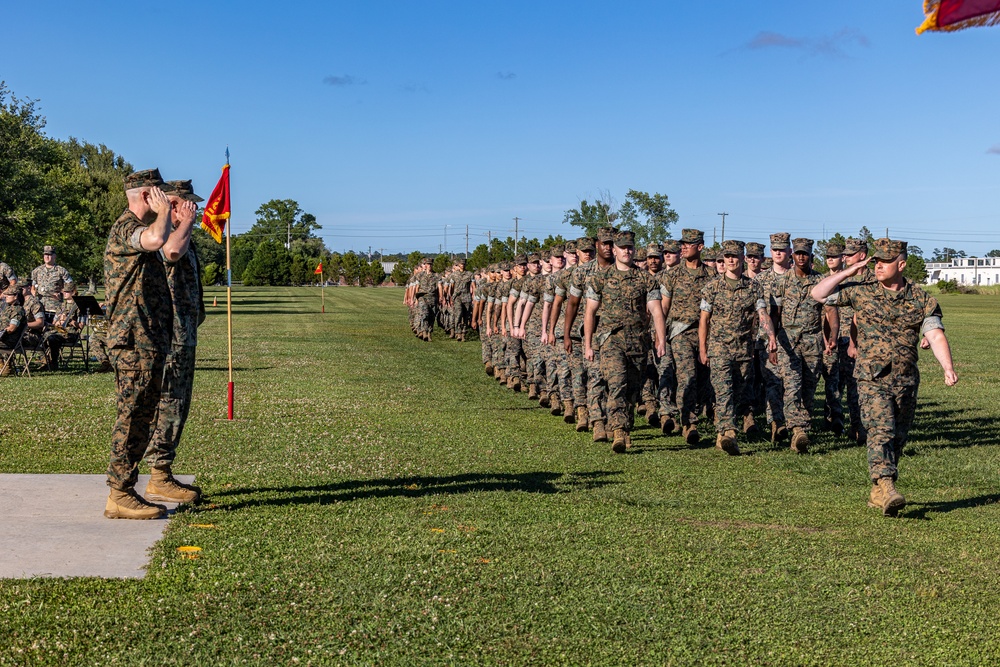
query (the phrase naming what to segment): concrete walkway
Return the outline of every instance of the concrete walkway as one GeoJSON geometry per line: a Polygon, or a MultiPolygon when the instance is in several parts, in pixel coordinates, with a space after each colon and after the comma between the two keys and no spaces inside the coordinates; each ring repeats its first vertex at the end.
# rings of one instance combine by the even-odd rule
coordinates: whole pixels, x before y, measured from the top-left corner
{"type": "MultiPolygon", "coordinates": [[[[148,551],[162,535],[177,503],[164,503],[170,511],[164,520],[111,520],[102,516],[109,491],[105,475],[39,474],[0,474],[0,578],[63,577],[143,578],[148,560],[148,551]]],[[[148,475],[140,475],[136,488],[141,492],[146,486],[148,475]]],[[[185,483],[193,483],[194,476],[178,474],[177,479],[185,483]]]]}

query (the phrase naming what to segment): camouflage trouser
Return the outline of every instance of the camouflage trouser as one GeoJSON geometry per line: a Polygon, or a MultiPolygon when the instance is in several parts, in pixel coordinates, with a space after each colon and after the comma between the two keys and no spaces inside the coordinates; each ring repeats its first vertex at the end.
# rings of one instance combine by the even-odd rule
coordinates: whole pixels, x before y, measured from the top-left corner
{"type": "Polygon", "coordinates": [[[433,333],[436,308],[435,298],[431,296],[422,296],[417,299],[417,332],[429,334],[433,333]]]}
{"type": "Polygon", "coordinates": [[[591,425],[599,421],[607,422],[607,406],[608,386],[601,370],[601,359],[603,355],[602,351],[594,350],[594,362],[584,360],[587,377],[586,404],[589,415],[589,420],[591,425]]]}
{"type": "Polygon", "coordinates": [[[725,355],[715,355],[710,358],[711,381],[714,389],[715,399],[715,426],[717,431],[736,430],[743,417],[751,412],[753,394],[751,370],[752,362],[751,358],[738,358],[725,355]]]}
{"type": "Polygon", "coordinates": [[[88,353],[94,357],[98,364],[110,363],[106,341],[103,334],[91,333],[88,342],[88,353]]]}
{"type": "Polygon", "coordinates": [[[861,409],[861,416],[867,436],[868,463],[870,476],[873,482],[883,477],[897,478],[897,468],[899,459],[907,440],[909,431],[913,424],[917,400],[917,384],[901,385],[863,380],[857,380],[861,409]]]}
{"type": "Polygon", "coordinates": [[[677,418],[678,410],[676,402],[677,386],[676,370],[671,348],[668,344],[663,357],[655,360],[655,368],[658,378],[658,384],[657,399],[659,406],[658,414],[662,417],[670,417],[677,418]]]}
{"type": "Polygon", "coordinates": [[[492,364],[492,336],[485,336],[485,329],[480,337],[481,349],[481,355],[483,364],[492,364]]]}
{"type": "Polygon", "coordinates": [[[574,408],[587,407],[588,366],[583,355],[583,346],[582,341],[575,339],[571,339],[572,343],[572,352],[567,355],[570,370],[572,393],[574,408]]]}
{"type": "MultiPolygon", "coordinates": [[[[571,368],[571,359],[570,355],[566,353],[561,340],[558,340],[553,347],[556,361],[555,366],[555,370],[556,376],[554,382],[557,391],[561,401],[571,401],[575,402],[573,390],[573,382],[571,368]]],[[[550,384],[554,381],[550,378],[550,384]]]]}
{"type": "Polygon", "coordinates": [[[759,338],[754,341],[753,358],[751,366],[752,380],[752,394],[753,398],[752,405],[753,414],[758,415],[763,415],[767,412],[766,403],[766,397],[764,381],[764,366],[767,356],[764,350],[766,346],[759,338]]]}
{"type": "Polygon", "coordinates": [[[195,368],[195,346],[173,346],[165,361],[163,381],[158,406],[156,427],[145,453],[146,462],[153,468],[161,468],[170,466],[175,458],[177,448],[190,409],[195,368]]]}
{"type": "Polygon", "coordinates": [[[541,391],[543,384],[542,380],[545,378],[545,364],[541,352],[542,345],[540,340],[541,332],[540,328],[526,330],[523,342],[523,348],[527,364],[527,380],[529,384],[535,384],[537,389],[541,391]]]}
{"type": "Polygon", "coordinates": [[[840,383],[842,394],[846,394],[846,399],[851,425],[859,430],[859,433],[863,435],[864,431],[859,402],[859,393],[857,381],[854,376],[855,360],[848,355],[847,351],[850,339],[842,338],[838,346],[838,350],[840,358],[840,383]]]}
{"type": "Polygon", "coordinates": [[[785,423],[784,384],[782,377],[780,364],[776,365],[770,362],[766,347],[762,347],[757,352],[759,366],[762,372],[763,398],[768,422],[781,424],[785,423]]]}
{"type": "Polygon", "coordinates": [[[464,336],[470,331],[471,313],[471,302],[467,299],[463,299],[454,301],[453,326],[455,333],[464,336]]]}
{"type": "Polygon", "coordinates": [[[698,328],[694,327],[677,335],[670,340],[670,349],[675,367],[677,386],[676,403],[679,409],[682,425],[697,423],[699,402],[704,396],[704,389],[701,385],[704,380],[703,367],[698,358],[698,328]]]}
{"type": "Polygon", "coordinates": [[[617,334],[612,336],[602,344],[599,361],[601,375],[605,382],[607,394],[606,402],[607,418],[607,427],[613,431],[621,429],[630,432],[633,428],[636,403],[639,400],[643,381],[647,352],[633,341],[627,341],[623,334],[617,334]]]}
{"type": "Polygon", "coordinates": [[[807,431],[811,429],[811,416],[815,393],[821,373],[822,361],[823,357],[821,343],[817,344],[813,336],[804,336],[791,348],[783,331],[779,336],[778,360],[784,385],[784,405],[786,424],[789,428],[800,428],[807,431]]]}
{"type": "Polygon", "coordinates": [[[493,365],[497,369],[506,371],[506,349],[507,337],[503,335],[496,330],[491,336],[492,342],[493,365]]]}
{"type": "Polygon", "coordinates": [[[643,367],[643,381],[640,394],[640,400],[642,404],[652,403],[656,403],[658,395],[658,387],[659,381],[658,372],[655,363],[655,352],[650,349],[643,367]]]}
{"type": "Polygon", "coordinates": [[[507,337],[506,360],[507,371],[509,377],[520,379],[523,377],[521,366],[522,357],[524,356],[523,345],[523,340],[509,336],[507,337]]]}
{"type": "Polygon", "coordinates": [[[544,364],[545,376],[541,384],[541,392],[560,395],[560,367],[561,363],[560,354],[561,349],[553,345],[546,344],[541,346],[541,355],[544,360],[544,364]]]}
{"type": "Polygon", "coordinates": [[[824,415],[826,420],[835,424],[843,424],[842,389],[840,378],[840,356],[839,349],[830,354],[824,352],[822,356],[821,373],[824,380],[825,394],[825,404],[824,415]]]}
{"type": "Polygon", "coordinates": [[[138,348],[110,348],[109,355],[115,370],[117,394],[117,417],[112,433],[110,459],[107,475],[107,485],[121,491],[135,486],[137,476],[137,466],[145,453],[155,426],[157,410],[162,385],[165,354],[154,350],[138,348]]]}

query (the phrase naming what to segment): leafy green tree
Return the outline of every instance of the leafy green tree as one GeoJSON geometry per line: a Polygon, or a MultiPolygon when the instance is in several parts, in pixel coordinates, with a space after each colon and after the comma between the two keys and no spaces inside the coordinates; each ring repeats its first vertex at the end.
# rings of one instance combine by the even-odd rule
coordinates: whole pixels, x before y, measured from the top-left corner
{"type": "Polygon", "coordinates": [[[342,272],[347,285],[356,285],[361,275],[361,263],[357,254],[352,251],[343,254],[341,263],[342,267],[342,272]]]}
{"type": "Polygon", "coordinates": [[[671,208],[668,197],[659,193],[649,194],[645,192],[629,189],[619,210],[618,221],[619,228],[635,232],[635,242],[637,247],[645,246],[653,242],[658,242],[670,237],[669,228],[678,221],[679,217],[675,210],[671,208]]]}
{"type": "MultiPolygon", "coordinates": [[[[192,234],[192,242],[194,245],[199,262],[203,266],[212,263],[224,268],[226,263],[225,248],[225,243],[218,243],[206,232],[200,226],[200,218],[195,224],[192,234]]],[[[247,264],[252,257],[252,249],[250,255],[247,259],[247,264]]],[[[231,243],[231,252],[233,247],[233,243],[231,243]]],[[[241,272],[236,274],[241,276],[241,272]]]]}
{"type": "Polygon", "coordinates": [[[496,238],[491,239],[489,253],[490,263],[510,261],[514,258],[513,245],[513,239],[509,236],[506,242],[496,238]]]}
{"type": "Polygon", "coordinates": [[[947,247],[942,248],[935,248],[933,251],[932,262],[949,262],[955,258],[964,258],[968,256],[964,250],[958,250],[947,247]]]}
{"type": "Polygon", "coordinates": [[[253,257],[243,274],[242,279],[244,284],[250,286],[279,285],[287,285],[290,281],[290,270],[291,258],[281,243],[275,240],[266,240],[257,245],[253,257]]]}
{"type": "Polygon", "coordinates": [[[312,214],[304,213],[295,200],[288,199],[282,200],[273,199],[259,206],[256,212],[256,222],[246,235],[259,242],[265,239],[277,240],[284,245],[290,234],[292,240],[300,240],[307,239],[313,236],[312,232],[321,228],[312,214]]]}
{"type": "Polygon", "coordinates": [[[395,265],[390,275],[391,281],[397,285],[405,285],[409,279],[413,268],[405,261],[398,261],[395,265]]]}
{"type": "Polygon", "coordinates": [[[1000,249],[993,249],[986,253],[985,257],[1000,257],[1000,249]]]}
{"type": "Polygon", "coordinates": [[[305,258],[301,254],[291,253],[290,258],[289,270],[290,274],[290,280],[293,285],[303,285],[311,282],[311,272],[307,266],[305,258]]]}
{"type": "Polygon", "coordinates": [[[211,262],[203,266],[202,273],[202,280],[203,284],[209,286],[217,284],[224,279],[224,271],[218,264],[211,262]]]}
{"type": "Polygon", "coordinates": [[[556,245],[565,244],[566,241],[561,234],[556,236],[548,235],[541,243],[541,249],[549,249],[556,245]]]}
{"type": "Polygon", "coordinates": [[[486,244],[479,244],[470,255],[466,265],[469,270],[475,270],[487,266],[491,263],[489,249],[486,244]]]}
{"type": "Polygon", "coordinates": [[[370,283],[373,286],[381,285],[386,279],[386,274],[380,259],[373,259],[369,264],[370,269],[368,275],[370,283]]]}
{"type": "Polygon", "coordinates": [[[906,265],[903,272],[903,276],[917,283],[925,283],[929,274],[926,269],[926,263],[923,257],[918,254],[908,254],[906,265]]]}
{"type": "MultiPolygon", "coordinates": [[[[232,273],[234,277],[242,277],[254,256],[259,242],[245,234],[231,237],[230,254],[232,273]]],[[[224,265],[224,249],[223,252],[223,262],[219,265],[224,265]]]]}
{"type": "Polygon", "coordinates": [[[339,284],[343,270],[342,263],[342,254],[335,252],[331,252],[324,264],[324,279],[335,283],[339,284]]]}
{"type": "Polygon", "coordinates": [[[584,231],[582,235],[594,237],[601,227],[614,224],[618,216],[618,212],[614,211],[611,203],[610,196],[605,196],[591,203],[586,200],[582,200],[578,208],[565,211],[563,222],[579,227],[584,231]]]}
{"type": "Polygon", "coordinates": [[[441,253],[434,258],[432,265],[432,270],[437,273],[441,273],[452,265],[452,261],[450,255],[441,253]]]}

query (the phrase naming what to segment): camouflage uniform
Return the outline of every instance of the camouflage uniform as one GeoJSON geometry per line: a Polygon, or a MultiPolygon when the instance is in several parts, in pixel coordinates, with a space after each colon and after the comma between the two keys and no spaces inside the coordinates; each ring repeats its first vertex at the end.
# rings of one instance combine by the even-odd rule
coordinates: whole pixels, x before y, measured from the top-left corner
{"type": "Polygon", "coordinates": [[[470,287],[474,279],[472,272],[463,270],[454,273],[452,277],[452,291],[453,313],[452,325],[454,332],[464,340],[469,330],[472,310],[472,293],[470,287]]]}
{"type": "Polygon", "coordinates": [[[7,288],[9,284],[16,283],[17,277],[12,268],[7,264],[1,261],[0,262],[0,291],[1,291],[7,288]]]}
{"type": "Polygon", "coordinates": [[[24,304],[24,309],[26,320],[27,329],[22,340],[23,346],[27,349],[35,348],[41,344],[44,335],[45,309],[40,300],[34,294],[29,294],[25,297],[24,304]],[[32,328],[31,325],[36,322],[42,322],[41,326],[37,328],[32,328]]]}
{"type": "MultiPolygon", "coordinates": [[[[760,353],[766,350],[766,336],[762,338],[759,321],[754,321],[754,355],[751,366],[752,378],[753,410],[754,414],[765,414],[766,408],[764,378],[764,367],[767,357],[766,352],[760,353]]],[[[745,244],[745,257],[759,257],[763,259],[765,247],[761,243],[752,242],[745,244]]],[[[750,278],[759,283],[757,277],[750,278]]],[[[765,294],[765,303],[767,303],[767,295],[765,294]]],[[[759,275],[764,275],[762,271],[759,275]]],[[[769,313],[769,308],[765,308],[769,313]]]]}
{"type": "MultiPolygon", "coordinates": [[[[700,318],[700,304],[705,285],[716,276],[701,262],[696,269],[690,269],[683,263],[660,275],[660,285],[663,300],[670,299],[670,307],[664,314],[670,324],[667,330],[667,337],[674,364],[677,386],[676,399],[682,425],[696,424],[698,416],[698,403],[703,391],[700,386],[709,380],[705,368],[699,361],[698,325],[700,318]]],[[[684,241],[701,243],[701,233],[696,230],[683,230],[688,234],[684,241]]],[[[661,405],[661,416],[672,416],[661,405]]]]}
{"type": "MultiPolygon", "coordinates": [[[[884,477],[896,480],[898,462],[913,422],[920,376],[918,369],[918,345],[922,336],[932,329],[943,329],[941,308],[935,299],[907,278],[899,291],[886,289],[869,275],[844,284],[826,300],[829,305],[852,307],[857,317],[857,356],[854,370],[860,396],[861,418],[866,431],[870,479],[875,482],[884,477]]],[[[905,250],[905,243],[880,239],[875,243],[887,246],[887,257],[905,250]]]]}
{"type": "MultiPolygon", "coordinates": [[[[765,411],[768,422],[774,424],[785,424],[784,400],[785,390],[779,366],[771,362],[766,351],[766,345],[762,342],[767,334],[760,328],[758,338],[761,342],[757,346],[758,364],[762,372],[764,395],[765,411]]],[[[763,272],[754,279],[761,285],[769,314],[773,312],[778,306],[775,295],[777,289],[776,284],[784,274],[775,273],[773,266],[763,272]]],[[[790,247],[789,234],[785,233],[771,234],[771,247],[775,249],[786,249],[790,247]]]]}
{"type": "Polygon", "coordinates": [[[437,306],[438,292],[437,288],[439,276],[431,271],[421,272],[417,277],[417,284],[415,296],[417,304],[416,311],[416,318],[417,332],[430,336],[433,332],[437,306]]]}
{"type": "Polygon", "coordinates": [[[562,304],[558,313],[549,317],[557,316],[555,332],[556,338],[555,345],[559,354],[559,362],[558,371],[560,396],[563,402],[572,401],[574,409],[586,406],[586,374],[583,362],[582,339],[582,319],[573,322],[570,328],[571,352],[567,353],[562,340],[565,328],[567,305],[574,272],[577,265],[565,267],[556,274],[553,280],[553,295],[563,298],[562,304]]]}
{"type": "MultiPolygon", "coordinates": [[[[62,346],[75,344],[79,339],[79,329],[77,325],[80,313],[79,308],[72,298],[58,302],[59,306],[53,315],[53,328],[45,332],[44,337],[48,351],[50,362],[50,369],[56,369],[62,346]]],[[[72,289],[73,283],[67,283],[66,287],[72,289]]]]}
{"type": "MultiPolygon", "coordinates": [[[[583,298],[586,292],[586,284],[591,275],[601,269],[595,256],[595,259],[579,264],[574,268],[569,289],[569,294],[582,299],[574,322],[572,338],[580,340],[579,366],[571,366],[574,397],[574,402],[578,408],[581,395],[585,397],[585,401],[591,426],[597,422],[607,422],[607,411],[608,385],[601,372],[601,351],[595,348],[593,362],[584,359],[582,347],[583,323],[583,298]]],[[[574,354],[571,362],[577,360],[576,349],[578,345],[574,344],[574,354]]],[[[603,311],[598,309],[598,328],[603,311]]]]}
{"type": "MultiPolygon", "coordinates": [[[[189,413],[192,396],[197,340],[197,329],[206,317],[200,273],[194,243],[191,242],[186,253],[175,262],[167,262],[163,256],[173,310],[173,322],[170,352],[165,361],[163,384],[158,406],[157,425],[145,454],[146,460],[152,468],[169,468],[174,460],[181,435],[189,413]]],[[[190,189],[190,181],[185,188],[190,189]]]]}
{"type": "MultiPolygon", "coordinates": [[[[568,399],[571,394],[571,388],[568,365],[565,360],[565,352],[563,346],[557,341],[542,346],[541,354],[544,360],[546,376],[541,391],[550,395],[550,405],[554,400],[556,406],[564,398],[568,399]],[[562,382],[564,371],[566,384],[564,389],[562,382]]],[[[564,308],[560,307],[559,313],[554,312],[553,304],[560,275],[566,268],[554,272],[544,277],[541,308],[548,304],[549,310],[549,322],[555,322],[554,331],[558,333],[563,331],[564,323],[564,308]]],[[[562,255],[566,246],[556,246],[553,250],[553,255],[557,252],[562,255]]]]}
{"type": "MultiPolygon", "coordinates": [[[[613,431],[623,430],[627,433],[632,430],[636,404],[639,398],[644,376],[644,369],[650,345],[647,304],[660,298],[659,288],[655,279],[646,272],[633,267],[623,272],[613,265],[602,269],[598,268],[588,275],[586,286],[586,299],[599,302],[601,314],[593,335],[593,347],[600,350],[600,371],[607,388],[607,425],[613,431]]],[[[616,243],[631,243],[631,232],[620,233],[616,243]]]]}
{"type": "MultiPolygon", "coordinates": [[[[751,367],[754,354],[754,321],[759,320],[758,311],[766,310],[762,286],[745,276],[735,279],[724,277],[710,281],[703,287],[700,309],[711,315],[707,347],[715,398],[715,427],[719,433],[737,429],[745,416],[751,414],[753,396],[751,367]]],[[[727,241],[723,243],[723,250],[738,248],[738,255],[743,255],[743,243],[727,241]]]]}
{"type": "MultiPolygon", "coordinates": [[[[112,225],[104,257],[104,269],[109,325],[107,337],[111,361],[115,369],[117,390],[117,418],[112,435],[110,463],[107,473],[109,487],[123,491],[134,487],[137,476],[137,466],[148,446],[156,418],[156,410],[162,387],[164,362],[170,347],[173,317],[168,284],[163,264],[158,253],[143,250],[140,236],[148,226],[127,209],[112,225]]],[[[158,186],[162,181],[157,173],[150,173],[146,182],[158,186]]]]}
{"type": "MultiPolygon", "coordinates": [[[[49,266],[44,264],[35,268],[31,274],[31,279],[40,300],[46,311],[53,312],[59,307],[60,296],[64,283],[73,281],[65,268],[59,265],[49,266]]],[[[46,251],[51,251],[51,247],[46,246],[46,251]]]]}
{"type": "MultiPolygon", "coordinates": [[[[811,416],[815,393],[821,373],[824,348],[822,327],[824,306],[811,298],[811,290],[823,277],[810,268],[810,273],[800,278],[793,267],[776,282],[775,296],[781,310],[781,324],[777,333],[778,343],[778,360],[784,385],[784,408],[788,428],[799,428],[806,431],[811,429],[811,416]]],[[[805,239],[795,239],[795,252],[801,252],[805,245],[799,243],[805,239]]],[[[808,244],[811,255],[812,240],[808,244]]]]}
{"type": "MultiPolygon", "coordinates": [[[[520,325],[525,331],[523,342],[524,353],[526,358],[528,384],[535,384],[536,390],[540,392],[543,388],[546,375],[541,343],[541,313],[543,305],[542,298],[546,277],[540,273],[533,275],[529,274],[525,276],[519,295],[519,300],[525,300],[520,325]],[[527,320],[523,317],[524,308],[528,303],[532,304],[532,309],[527,320]]],[[[539,261],[541,256],[536,253],[529,257],[530,262],[539,261]]]]}
{"type": "MultiPolygon", "coordinates": [[[[522,368],[526,368],[523,341],[513,336],[512,332],[508,332],[506,355],[506,364],[508,377],[519,382],[523,381],[524,373],[522,368]]],[[[507,305],[511,323],[513,320],[513,315],[525,281],[526,276],[512,278],[507,296],[507,305]]],[[[523,266],[527,263],[524,255],[518,255],[515,259],[514,264],[523,266]]]]}
{"type": "MultiPolygon", "coordinates": [[[[9,305],[4,298],[0,307],[0,344],[9,349],[14,347],[19,339],[26,323],[26,319],[23,307],[17,301],[9,305]],[[14,325],[14,332],[8,332],[5,330],[12,324],[14,325]]],[[[2,360],[6,360],[8,354],[2,354],[2,360]]],[[[12,288],[9,287],[2,291],[6,292],[12,288]]]]}

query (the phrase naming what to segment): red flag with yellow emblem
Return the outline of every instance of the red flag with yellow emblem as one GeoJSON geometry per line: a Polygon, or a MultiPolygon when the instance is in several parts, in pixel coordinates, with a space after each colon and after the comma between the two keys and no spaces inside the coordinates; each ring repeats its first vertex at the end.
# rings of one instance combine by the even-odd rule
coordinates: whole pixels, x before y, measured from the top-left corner
{"type": "Polygon", "coordinates": [[[231,213],[230,194],[230,166],[228,163],[222,167],[222,175],[205,206],[201,226],[207,232],[219,243],[222,243],[222,238],[226,225],[231,213]]]}
{"type": "Polygon", "coordinates": [[[926,16],[924,23],[916,29],[917,35],[927,31],[955,31],[971,27],[995,25],[1000,23],[1000,0],[924,0],[924,12],[926,16]]]}

